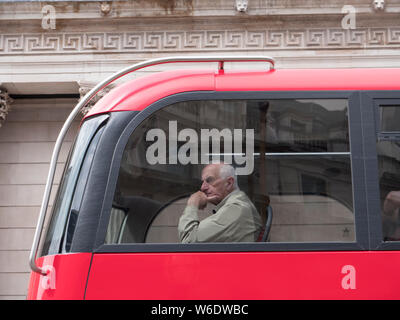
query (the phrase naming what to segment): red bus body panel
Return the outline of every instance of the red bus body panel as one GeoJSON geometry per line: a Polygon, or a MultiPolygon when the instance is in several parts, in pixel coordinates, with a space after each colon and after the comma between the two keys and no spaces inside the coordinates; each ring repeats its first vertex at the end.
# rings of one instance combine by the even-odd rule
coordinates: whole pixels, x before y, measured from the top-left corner
{"type": "Polygon", "coordinates": [[[314,91],[337,90],[400,90],[400,81],[394,81],[400,78],[400,69],[372,69],[289,69],[260,72],[223,72],[187,70],[169,71],[155,74],[129,81],[117,87],[96,103],[86,116],[87,117],[97,114],[113,111],[141,111],[153,103],[165,97],[178,93],[194,91],[314,91]]]}
{"type": "Polygon", "coordinates": [[[192,70],[188,71],[178,71],[164,72],[129,81],[112,90],[105,96],[97,102],[95,106],[90,110],[86,117],[96,114],[112,111],[134,111],[143,110],[151,104],[163,98],[180,92],[199,91],[207,91],[214,90],[215,86],[214,73],[209,71],[197,71],[192,70]]]}
{"type": "Polygon", "coordinates": [[[229,300],[254,299],[400,299],[400,275],[398,271],[400,264],[400,254],[396,252],[366,252],[256,252],[234,253],[134,253],[112,254],[94,254],[85,299],[175,299],[184,300],[225,299],[229,300]]]}
{"type": "Polygon", "coordinates": [[[76,253],[72,254],[61,254],[42,257],[36,260],[37,265],[40,267],[44,267],[47,271],[47,275],[41,275],[35,272],[31,272],[28,294],[27,299],[32,300],[80,300],[84,299],[85,289],[91,261],[92,253],[76,253]]]}

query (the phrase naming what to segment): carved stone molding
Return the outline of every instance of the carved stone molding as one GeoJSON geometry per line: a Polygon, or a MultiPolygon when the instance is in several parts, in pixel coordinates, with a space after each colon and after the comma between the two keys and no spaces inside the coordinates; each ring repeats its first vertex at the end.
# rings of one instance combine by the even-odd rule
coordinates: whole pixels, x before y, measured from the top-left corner
{"type": "MultiPolygon", "coordinates": [[[[100,91],[82,108],[81,113],[84,117],[94,105],[99,100],[113,88],[116,86],[112,84],[110,85],[100,91]]],[[[80,98],[81,99],[97,84],[92,82],[78,81],[80,98]]]]}
{"type": "Polygon", "coordinates": [[[131,53],[170,52],[174,51],[189,52],[251,50],[300,50],[353,49],[400,48],[400,27],[390,27],[349,29],[335,28],[315,28],[292,30],[287,29],[251,30],[244,30],[186,31],[153,31],[131,32],[98,32],[64,33],[14,34],[0,34],[0,55],[68,53],[72,54],[87,53],[131,53]]]}
{"type": "MultiPolygon", "coordinates": [[[[315,15],[340,14],[343,5],[351,5],[357,8],[357,13],[373,14],[377,2],[382,9],[383,0],[260,0],[144,0],[131,0],[129,1],[106,1],[110,8],[106,8],[107,16],[114,18],[130,18],[137,19],[150,17],[158,19],[168,17],[196,17],[216,17],[226,16],[235,18],[245,15],[254,17],[275,16],[287,16],[302,15],[315,19],[315,15]],[[247,7],[236,5],[247,3],[247,7]]],[[[41,19],[43,5],[49,2],[64,19],[82,19],[89,20],[103,17],[104,9],[100,10],[99,6],[103,1],[32,1],[3,0],[0,20],[15,20],[19,21],[24,20],[41,19]]],[[[381,12],[398,13],[400,6],[398,0],[386,0],[381,12]]]]}
{"type": "Polygon", "coordinates": [[[10,106],[13,100],[13,99],[9,97],[7,90],[3,89],[5,88],[0,88],[0,127],[1,127],[5,120],[8,113],[10,109],[10,106]]]}

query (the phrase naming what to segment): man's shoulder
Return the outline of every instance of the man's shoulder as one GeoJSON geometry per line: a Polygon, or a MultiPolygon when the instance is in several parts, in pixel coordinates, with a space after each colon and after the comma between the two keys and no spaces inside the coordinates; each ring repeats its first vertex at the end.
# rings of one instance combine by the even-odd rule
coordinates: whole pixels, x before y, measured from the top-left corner
{"type": "Polygon", "coordinates": [[[251,209],[252,207],[252,203],[251,201],[246,194],[242,191],[238,190],[239,191],[234,191],[234,192],[231,197],[227,200],[226,205],[237,205],[243,207],[245,207],[251,209]]]}

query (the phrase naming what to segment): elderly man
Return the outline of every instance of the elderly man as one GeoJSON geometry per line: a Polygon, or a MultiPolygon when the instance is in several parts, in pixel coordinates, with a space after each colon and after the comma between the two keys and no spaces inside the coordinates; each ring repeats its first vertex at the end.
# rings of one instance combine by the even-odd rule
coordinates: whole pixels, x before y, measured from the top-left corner
{"type": "Polygon", "coordinates": [[[262,228],[260,215],[250,200],[245,193],[239,190],[233,166],[222,163],[207,165],[202,172],[202,181],[201,190],[191,195],[188,200],[187,205],[179,221],[178,228],[180,241],[184,243],[205,242],[253,242],[257,240],[262,228]],[[199,222],[198,211],[204,209],[209,202],[217,206],[214,214],[199,222]]]}

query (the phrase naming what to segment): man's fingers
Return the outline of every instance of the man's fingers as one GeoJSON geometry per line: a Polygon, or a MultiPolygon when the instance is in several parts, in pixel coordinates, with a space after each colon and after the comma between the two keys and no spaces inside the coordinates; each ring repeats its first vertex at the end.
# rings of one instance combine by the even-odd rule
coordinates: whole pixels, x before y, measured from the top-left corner
{"type": "Polygon", "coordinates": [[[206,197],[207,201],[209,202],[217,199],[219,197],[215,196],[209,196],[211,197],[206,197]]]}
{"type": "Polygon", "coordinates": [[[187,203],[189,204],[187,205],[194,205],[198,207],[198,208],[203,207],[207,204],[207,198],[205,194],[201,191],[197,191],[190,196],[187,203]]]}

